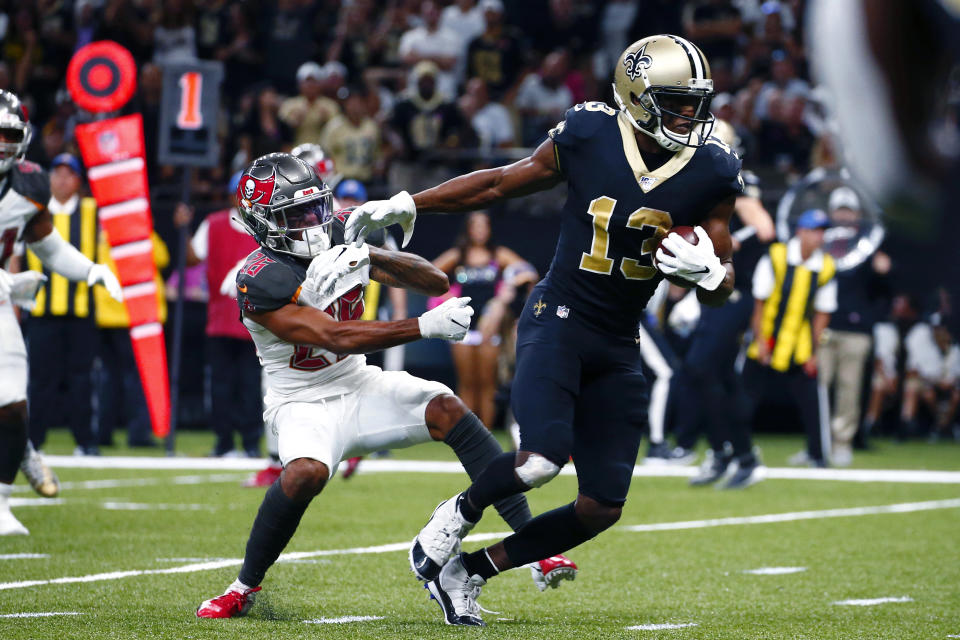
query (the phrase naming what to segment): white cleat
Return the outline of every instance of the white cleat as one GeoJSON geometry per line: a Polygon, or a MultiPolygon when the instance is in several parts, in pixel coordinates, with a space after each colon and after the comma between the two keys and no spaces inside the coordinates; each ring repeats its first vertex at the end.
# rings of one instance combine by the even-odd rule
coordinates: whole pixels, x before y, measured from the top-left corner
{"type": "Polygon", "coordinates": [[[459,555],[444,565],[437,578],[428,582],[425,586],[440,606],[444,615],[446,624],[461,626],[486,626],[480,615],[481,608],[477,601],[480,595],[482,586],[487,582],[478,575],[469,576],[459,555]]]}
{"type": "Polygon", "coordinates": [[[457,507],[459,494],[438,505],[430,519],[413,541],[408,555],[411,568],[419,579],[425,581],[435,580],[444,566],[451,557],[459,552],[461,540],[476,524],[465,519],[457,507]]]}
{"type": "Polygon", "coordinates": [[[8,507],[5,505],[0,508],[0,536],[11,535],[29,535],[29,531],[12,513],[8,507]]]}
{"type": "Polygon", "coordinates": [[[53,498],[59,494],[59,481],[57,475],[48,467],[39,453],[33,448],[32,444],[28,441],[23,459],[20,464],[20,468],[34,490],[42,497],[53,498]]]}

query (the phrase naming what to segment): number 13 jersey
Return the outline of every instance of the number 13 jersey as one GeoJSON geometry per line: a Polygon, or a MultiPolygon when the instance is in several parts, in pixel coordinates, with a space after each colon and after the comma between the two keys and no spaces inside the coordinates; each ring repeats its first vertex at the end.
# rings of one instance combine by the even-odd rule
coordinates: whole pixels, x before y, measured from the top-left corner
{"type": "Polygon", "coordinates": [[[638,149],[634,128],[625,115],[600,102],[582,103],[568,110],[564,120],[548,133],[554,144],[557,165],[568,184],[568,196],[561,215],[561,229],[552,265],[539,290],[550,310],[563,317],[572,316],[589,325],[614,334],[633,335],[644,308],[662,278],[651,261],[660,239],[674,226],[700,224],[708,212],[726,198],[743,193],[739,158],[725,145],[712,136],[701,148],[683,148],[656,170],[648,170],[638,149]]]}

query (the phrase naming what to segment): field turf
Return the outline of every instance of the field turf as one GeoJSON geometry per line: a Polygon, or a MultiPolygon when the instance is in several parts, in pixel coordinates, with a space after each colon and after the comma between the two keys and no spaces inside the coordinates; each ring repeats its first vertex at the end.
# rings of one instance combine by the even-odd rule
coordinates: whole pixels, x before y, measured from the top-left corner
{"type": "MultiPolygon", "coordinates": [[[[960,485],[770,479],[740,493],[688,488],[686,478],[636,477],[622,518],[616,527],[569,554],[582,568],[577,580],[545,593],[537,592],[525,568],[492,579],[480,599],[489,626],[482,630],[449,627],[407,567],[405,547],[438,502],[464,487],[464,475],[361,472],[348,482],[336,477],[308,511],[288,550],[300,556],[272,567],[256,605],[245,619],[198,621],[193,612],[201,601],[220,593],[235,577],[262,490],[240,488],[245,471],[87,469],[57,468],[63,485],[62,502],[44,504],[18,480],[14,513],[32,531],[29,537],[0,537],[0,639],[38,638],[238,638],[516,638],[520,639],[661,638],[960,638],[960,485]],[[926,502],[922,511],[836,515],[832,510],[926,502]],[[814,511],[788,521],[749,523],[737,518],[814,511]],[[798,567],[792,574],[756,575],[745,570],[798,567]],[[894,600],[864,607],[836,602],[882,598],[894,600]],[[627,528],[657,523],[687,523],[656,530],[627,528]],[[40,617],[9,617],[26,613],[71,614],[40,617]],[[674,628],[631,628],[675,624],[674,628]]],[[[879,442],[874,451],[856,456],[857,467],[960,470],[960,445],[879,442]]],[[[529,495],[534,513],[571,501],[576,491],[575,478],[563,476],[529,495]]],[[[760,438],[766,464],[780,467],[800,446],[799,437],[760,438]]],[[[442,445],[427,445],[396,453],[405,459],[454,460],[442,445]]],[[[177,450],[193,457],[209,449],[210,435],[184,433],[177,450]]],[[[505,532],[505,525],[491,509],[474,533],[505,532]]],[[[67,454],[72,448],[67,435],[57,431],[46,448],[48,454],[67,454]]],[[[107,456],[145,453],[106,449],[107,456]]]]}

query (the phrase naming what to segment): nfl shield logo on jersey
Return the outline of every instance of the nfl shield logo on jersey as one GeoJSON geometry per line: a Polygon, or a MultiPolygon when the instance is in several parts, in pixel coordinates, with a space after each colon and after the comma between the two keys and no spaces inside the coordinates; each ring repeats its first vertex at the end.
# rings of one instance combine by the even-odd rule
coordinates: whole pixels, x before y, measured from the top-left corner
{"type": "Polygon", "coordinates": [[[644,176],[640,179],[639,184],[641,188],[645,193],[654,187],[658,180],[657,178],[650,176],[644,176]]]}
{"type": "Polygon", "coordinates": [[[559,305],[556,312],[559,318],[564,319],[568,318],[569,314],[569,307],[563,305],[559,305]]]}

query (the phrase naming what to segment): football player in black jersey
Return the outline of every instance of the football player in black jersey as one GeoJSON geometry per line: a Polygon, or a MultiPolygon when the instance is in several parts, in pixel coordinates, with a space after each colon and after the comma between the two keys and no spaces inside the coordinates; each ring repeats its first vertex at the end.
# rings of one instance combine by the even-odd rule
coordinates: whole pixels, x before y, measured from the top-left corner
{"type": "Polygon", "coordinates": [[[18,468],[22,469],[30,482],[43,495],[54,496],[59,488],[55,477],[27,443],[27,363],[26,350],[13,305],[30,307],[44,276],[35,270],[10,275],[6,270],[16,242],[23,241],[45,266],[70,280],[105,286],[112,296],[118,300],[123,296],[120,285],[107,267],[94,263],[62,238],[53,225],[53,218],[47,207],[50,200],[50,182],[48,174],[36,164],[23,159],[31,140],[32,129],[21,101],[11,92],[0,89],[0,535],[28,534],[28,530],[10,512],[8,500],[18,468]]]}
{"type": "MultiPolygon", "coordinates": [[[[473,478],[503,451],[479,419],[444,385],[414,377],[402,371],[384,371],[366,364],[362,354],[425,338],[463,339],[470,325],[469,298],[454,298],[416,318],[385,322],[363,320],[363,290],[370,278],[390,286],[400,286],[428,295],[441,295],[448,290],[447,277],[422,257],[368,246],[332,245],[334,218],[331,193],[312,165],[290,154],[273,152],[254,161],[240,177],[237,192],[239,218],[259,244],[236,275],[236,285],[241,318],[253,339],[268,381],[264,415],[266,426],[276,432],[283,472],[266,493],[251,530],[240,575],[224,594],[201,603],[195,615],[205,618],[229,618],[247,613],[266,573],[290,540],[311,500],[321,492],[343,459],[375,451],[440,439],[450,446],[473,478]]],[[[525,498],[518,494],[497,502],[497,509],[515,530],[531,519],[525,498]]],[[[553,563],[541,571],[539,586],[568,576],[572,563],[553,563]]]]}
{"type": "Polygon", "coordinates": [[[613,525],[621,516],[646,419],[646,387],[633,334],[643,309],[662,276],[695,288],[701,303],[721,305],[733,291],[732,242],[727,225],[742,187],[739,157],[726,145],[710,135],[714,120],[709,108],[713,90],[709,66],[701,50],[682,38],[657,34],[629,45],[615,66],[614,94],[619,110],[595,101],[574,106],[530,157],[507,166],[473,172],[411,196],[404,191],[385,201],[367,203],[354,211],[347,222],[347,239],[398,222],[409,240],[417,213],[469,212],[568,182],[568,197],[561,214],[561,232],[550,271],[533,292],[520,318],[512,405],[520,427],[521,450],[497,457],[466,491],[442,503],[415,540],[410,554],[412,568],[438,600],[448,624],[483,625],[476,600],[480,586],[499,572],[575,547],[613,525]],[[572,503],[536,517],[510,538],[475,553],[455,555],[456,544],[493,501],[540,486],[555,477],[571,455],[576,465],[580,491],[572,503]],[[695,225],[696,245],[669,231],[674,225],[695,225]]]}

